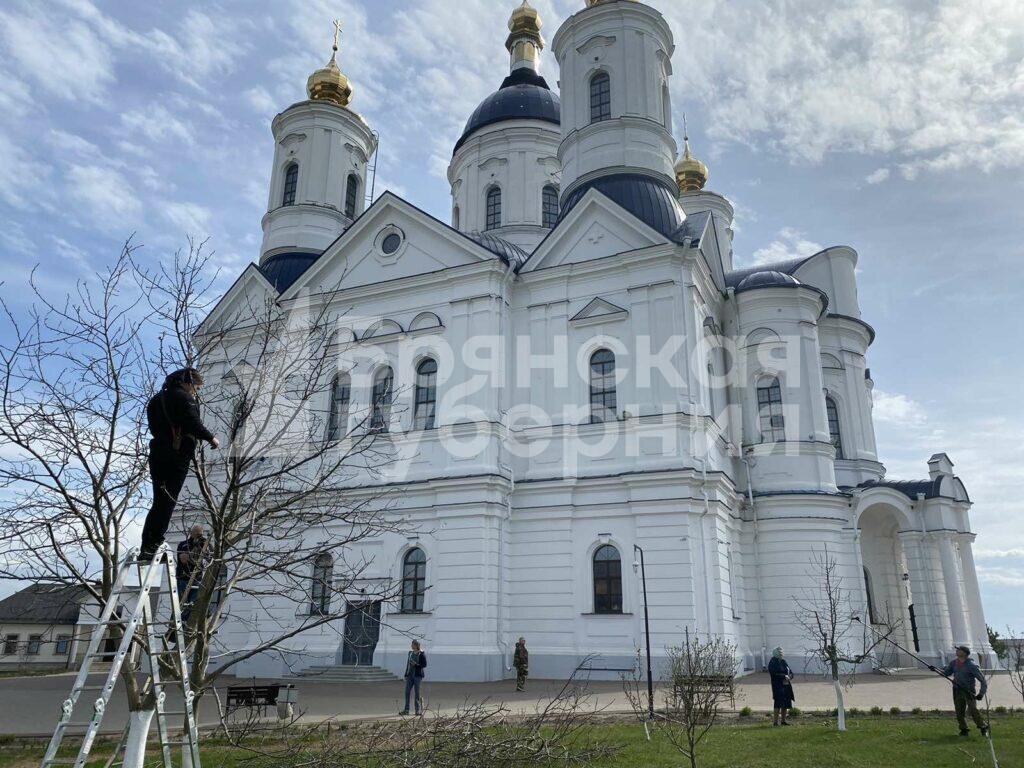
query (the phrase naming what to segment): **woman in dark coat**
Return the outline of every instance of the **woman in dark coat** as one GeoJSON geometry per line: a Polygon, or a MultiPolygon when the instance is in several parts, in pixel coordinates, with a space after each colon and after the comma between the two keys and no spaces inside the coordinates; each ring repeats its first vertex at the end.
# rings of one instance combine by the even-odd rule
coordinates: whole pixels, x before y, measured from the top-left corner
{"type": "Polygon", "coordinates": [[[769,663],[768,670],[771,681],[774,709],[774,716],[773,723],[775,727],[782,726],[788,726],[787,717],[795,699],[792,683],[794,674],[784,657],[783,649],[779,647],[773,651],[773,657],[769,663]]]}

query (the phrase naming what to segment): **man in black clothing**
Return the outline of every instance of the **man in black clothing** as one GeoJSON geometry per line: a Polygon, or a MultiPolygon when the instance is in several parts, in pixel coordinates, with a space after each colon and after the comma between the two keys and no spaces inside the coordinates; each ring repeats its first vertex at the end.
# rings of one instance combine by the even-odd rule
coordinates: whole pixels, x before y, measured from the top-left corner
{"type": "Polygon", "coordinates": [[[204,440],[217,449],[219,442],[201,421],[195,395],[202,383],[202,376],[194,368],[185,368],[168,375],[162,388],[147,404],[147,418],[151,434],[149,464],[153,487],[153,502],[143,527],[140,560],[150,560],[159,546],[163,543],[180,492],[184,484],[198,440],[204,440]]]}

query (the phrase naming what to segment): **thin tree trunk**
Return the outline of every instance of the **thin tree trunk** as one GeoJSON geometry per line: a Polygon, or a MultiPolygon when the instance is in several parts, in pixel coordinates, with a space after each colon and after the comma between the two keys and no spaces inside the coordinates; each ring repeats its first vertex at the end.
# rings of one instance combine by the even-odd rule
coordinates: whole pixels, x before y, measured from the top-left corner
{"type": "Polygon", "coordinates": [[[838,719],[838,729],[841,731],[846,731],[846,718],[842,686],[838,678],[833,677],[833,684],[836,696],[838,719]]]}
{"type": "Polygon", "coordinates": [[[156,708],[133,711],[129,713],[129,731],[125,746],[123,768],[143,768],[145,759],[149,731],[156,708]]]}

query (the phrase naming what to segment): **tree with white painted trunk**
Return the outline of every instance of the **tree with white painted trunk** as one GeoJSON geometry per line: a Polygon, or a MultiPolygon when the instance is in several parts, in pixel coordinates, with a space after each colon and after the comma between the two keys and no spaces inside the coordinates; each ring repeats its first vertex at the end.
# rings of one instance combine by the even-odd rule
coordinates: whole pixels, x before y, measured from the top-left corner
{"type": "MultiPolygon", "coordinates": [[[[301,653],[303,634],[337,627],[347,614],[342,595],[349,594],[369,564],[345,558],[351,544],[407,525],[385,495],[351,488],[381,475],[393,460],[377,429],[368,429],[365,414],[352,414],[345,439],[324,439],[330,416],[323,404],[336,360],[331,336],[309,332],[324,325],[318,313],[284,314],[272,295],[238,308],[224,327],[199,329],[212,305],[218,281],[202,244],[195,244],[155,271],[139,262],[129,241],[111,266],[57,299],[32,283],[34,302],[27,310],[3,304],[7,327],[0,342],[0,489],[0,578],[81,585],[98,607],[110,597],[118,566],[135,540],[148,500],[146,404],[166,371],[215,359],[231,365],[232,375],[203,392],[204,418],[221,437],[224,450],[198,452],[168,535],[173,540],[195,523],[205,526],[208,542],[193,584],[189,584],[186,657],[196,703],[235,665],[258,654],[301,653]],[[227,649],[217,635],[236,604],[258,628],[249,643],[227,649]],[[295,620],[275,625],[259,612],[263,603],[289,601],[295,620]],[[312,585],[313,561],[324,552],[333,555],[333,571],[312,585]]],[[[145,638],[140,629],[121,675],[130,711],[124,766],[142,766],[156,702],[143,666],[145,638]]],[[[359,586],[366,600],[389,600],[395,595],[390,583],[359,586]]],[[[166,645],[160,649],[163,680],[182,675],[166,645]]]]}
{"type": "Polygon", "coordinates": [[[814,587],[804,589],[801,594],[792,596],[797,608],[793,619],[804,631],[807,651],[822,667],[831,680],[835,691],[838,730],[846,731],[846,715],[843,692],[845,687],[852,684],[855,678],[853,672],[872,657],[874,650],[891,638],[899,625],[894,623],[876,624],[870,638],[858,630],[860,615],[854,606],[860,603],[860,593],[851,592],[845,585],[842,567],[826,546],[822,551],[814,553],[807,574],[814,587]]]}

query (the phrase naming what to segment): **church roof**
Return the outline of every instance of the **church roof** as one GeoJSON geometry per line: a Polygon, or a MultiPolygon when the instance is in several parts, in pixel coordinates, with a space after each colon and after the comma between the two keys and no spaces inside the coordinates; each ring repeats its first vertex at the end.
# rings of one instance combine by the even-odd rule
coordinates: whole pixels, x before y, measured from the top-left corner
{"type": "Polygon", "coordinates": [[[560,100],[558,95],[551,91],[544,78],[528,68],[519,68],[506,77],[499,89],[484,99],[471,115],[460,138],[454,148],[453,155],[473,133],[484,127],[508,120],[539,120],[560,126],[560,100]]]}
{"type": "Polygon", "coordinates": [[[82,601],[89,594],[84,586],[48,583],[36,583],[0,601],[0,623],[24,623],[58,625],[76,624],[78,620],[82,601]]]}
{"type": "Polygon", "coordinates": [[[748,268],[730,271],[726,275],[726,286],[736,288],[747,278],[758,273],[767,271],[781,273],[785,275],[792,275],[798,268],[818,254],[817,253],[810,256],[796,258],[773,263],[760,265],[748,268]]]}
{"type": "Polygon", "coordinates": [[[866,481],[856,487],[861,488],[885,487],[898,491],[915,501],[920,493],[927,499],[939,497],[942,480],[942,475],[934,479],[899,481],[866,481]]]}
{"type": "Polygon", "coordinates": [[[507,263],[517,268],[523,264],[529,257],[529,253],[518,246],[494,235],[484,232],[471,232],[462,234],[501,258],[507,263]]]}
{"type": "Polygon", "coordinates": [[[257,268],[275,288],[280,295],[285,291],[319,258],[320,254],[313,252],[288,252],[272,256],[257,268]]]}
{"type": "Polygon", "coordinates": [[[676,198],[677,192],[668,184],[641,174],[622,173],[598,177],[577,187],[563,200],[560,220],[564,218],[592,187],[670,240],[683,244],[688,237],[692,237],[691,230],[685,224],[686,218],[676,198]]]}
{"type": "Polygon", "coordinates": [[[799,286],[802,284],[796,278],[789,274],[774,270],[760,270],[752,273],[741,280],[736,287],[737,293],[758,288],[799,286]]]}

